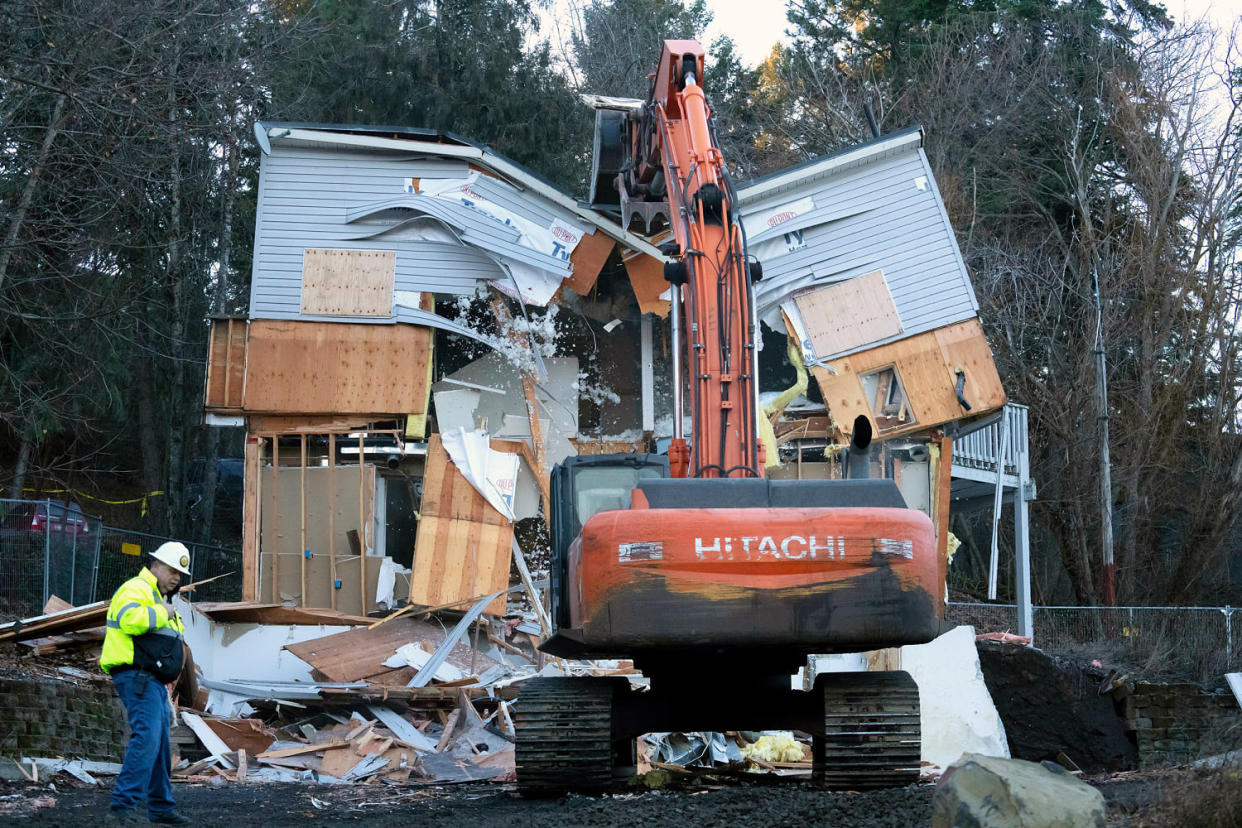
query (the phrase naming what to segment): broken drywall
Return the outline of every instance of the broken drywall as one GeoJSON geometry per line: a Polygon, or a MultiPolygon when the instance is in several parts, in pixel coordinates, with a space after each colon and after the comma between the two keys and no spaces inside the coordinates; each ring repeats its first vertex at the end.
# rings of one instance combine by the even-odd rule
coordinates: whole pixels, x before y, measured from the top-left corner
{"type": "MultiPolygon", "coordinates": [[[[494,436],[504,429],[506,422],[530,421],[520,372],[500,353],[489,353],[435,383],[432,388],[441,433],[457,427],[470,431],[481,427],[494,436]]],[[[547,463],[551,465],[577,453],[570,439],[578,436],[578,384],[579,362],[576,357],[556,357],[546,359],[547,381],[534,387],[540,426],[548,426],[543,431],[547,463]]]]}

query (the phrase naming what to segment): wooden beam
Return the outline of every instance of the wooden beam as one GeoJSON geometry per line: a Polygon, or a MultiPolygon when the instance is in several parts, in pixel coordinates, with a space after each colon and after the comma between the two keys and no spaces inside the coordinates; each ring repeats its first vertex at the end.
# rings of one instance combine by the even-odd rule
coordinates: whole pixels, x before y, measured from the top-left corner
{"type": "Polygon", "coordinates": [[[301,570],[301,591],[300,606],[308,606],[307,563],[306,500],[307,435],[301,434],[300,439],[300,539],[299,557],[301,570]]]}
{"type": "Polygon", "coordinates": [[[337,606],[335,538],[335,528],[336,494],[334,482],[334,471],[336,464],[336,434],[329,433],[328,438],[328,530],[330,585],[330,607],[335,610],[337,606]]]}
{"type": "Polygon", "coordinates": [[[279,550],[280,546],[279,537],[279,436],[277,435],[271,438],[272,453],[272,474],[271,478],[273,490],[272,529],[271,570],[272,574],[271,593],[271,601],[275,603],[282,603],[279,591],[279,550]]]}
{"type": "Polygon", "coordinates": [[[262,439],[248,435],[244,447],[243,514],[242,545],[243,559],[242,598],[247,601],[257,601],[259,580],[259,541],[258,534],[260,502],[260,459],[262,451],[262,439]]]}
{"type": "Polygon", "coordinates": [[[364,443],[365,438],[361,433],[358,438],[359,454],[359,514],[360,580],[361,614],[365,615],[367,611],[366,544],[365,522],[364,443]]]}
{"type": "Polygon", "coordinates": [[[953,438],[940,437],[939,466],[937,473],[937,491],[936,514],[938,563],[938,594],[932,597],[943,615],[947,574],[948,535],[949,531],[953,446],[953,438]]]}
{"type": "Polygon", "coordinates": [[[546,462],[546,451],[538,414],[538,405],[535,380],[529,375],[523,375],[522,384],[525,397],[536,467],[534,470],[537,476],[541,479],[547,475],[546,462]]]}

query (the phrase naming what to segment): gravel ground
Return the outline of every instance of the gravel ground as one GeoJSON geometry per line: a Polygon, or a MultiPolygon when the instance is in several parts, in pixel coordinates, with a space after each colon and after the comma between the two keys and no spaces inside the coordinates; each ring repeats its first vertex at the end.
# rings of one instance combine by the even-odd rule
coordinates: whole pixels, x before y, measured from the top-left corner
{"type": "MultiPolygon", "coordinates": [[[[387,788],[291,785],[181,785],[175,790],[180,809],[202,826],[266,826],[300,824],[367,826],[470,826],[474,828],[560,825],[571,826],[662,826],[666,825],[719,826],[775,825],[906,826],[928,825],[933,787],[925,786],[863,794],[831,793],[814,790],[804,783],[783,781],[770,784],[738,783],[595,797],[573,795],[558,799],[529,801],[520,797],[512,785],[480,783],[430,788],[387,788]]],[[[98,824],[107,813],[108,790],[68,786],[57,781],[58,792],[32,785],[0,787],[0,823],[39,826],[98,824]]]]}
{"type": "MultiPolygon", "coordinates": [[[[934,784],[867,793],[832,793],[816,790],[804,781],[776,780],[690,781],[660,790],[592,797],[576,795],[546,800],[523,800],[513,784],[481,783],[429,787],[313,786],[294,784],[177,784],[175,790],[180,809],[200,826],[278,826],[300,824],[335,826],[467,826],[471,828],[522,828],[526,826],[762,826],[803,825],[846,826],[929,826],[934,784]]],[[[1242,789],[1235,770],[1216,775],[1167,770],[1127,772],[1087,779],[1105,795],[1111,828],[1156,828],[1160,826],[1220,828],[1242,824],[1242,789]]],[[[0,825],[31,826],[100,825],[107,813],[110,781],[95,789],[60,775],[52,784],[0,783],[0,825]]]]}

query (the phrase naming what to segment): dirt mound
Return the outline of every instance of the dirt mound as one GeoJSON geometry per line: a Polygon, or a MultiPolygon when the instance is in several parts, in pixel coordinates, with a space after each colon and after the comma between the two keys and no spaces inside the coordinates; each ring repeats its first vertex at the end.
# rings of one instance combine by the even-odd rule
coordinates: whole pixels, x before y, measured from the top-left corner
{"type": "Polygon", "coordinates": [[[978,646],[985,682],[1004,724],[1013,757],[1035,761],[1054,760],[1061,751],[1088,774],[1130,769],[1137,766],[1137,749],[1126,732],[1124,719],[1110,695],[1099,695],[1098,688],[1103,676],[1071,664],[1055,661],[1040,650],[1018,645],[981,641],[978,646]]]}

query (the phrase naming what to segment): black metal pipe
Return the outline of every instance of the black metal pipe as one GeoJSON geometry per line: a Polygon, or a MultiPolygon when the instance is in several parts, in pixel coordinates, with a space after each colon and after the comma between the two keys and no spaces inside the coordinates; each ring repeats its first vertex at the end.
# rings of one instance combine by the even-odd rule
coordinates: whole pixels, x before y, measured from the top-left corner
{"type": "Polygon", "coordinates": [[[864,415],[858,415],[855,419],[851,436],[851,441],[845,456],[845,478],[850,479],[867,479],[871,478],[870,457],[870,452],[872,441],[872,428],[869,418],[864,415]]]}

